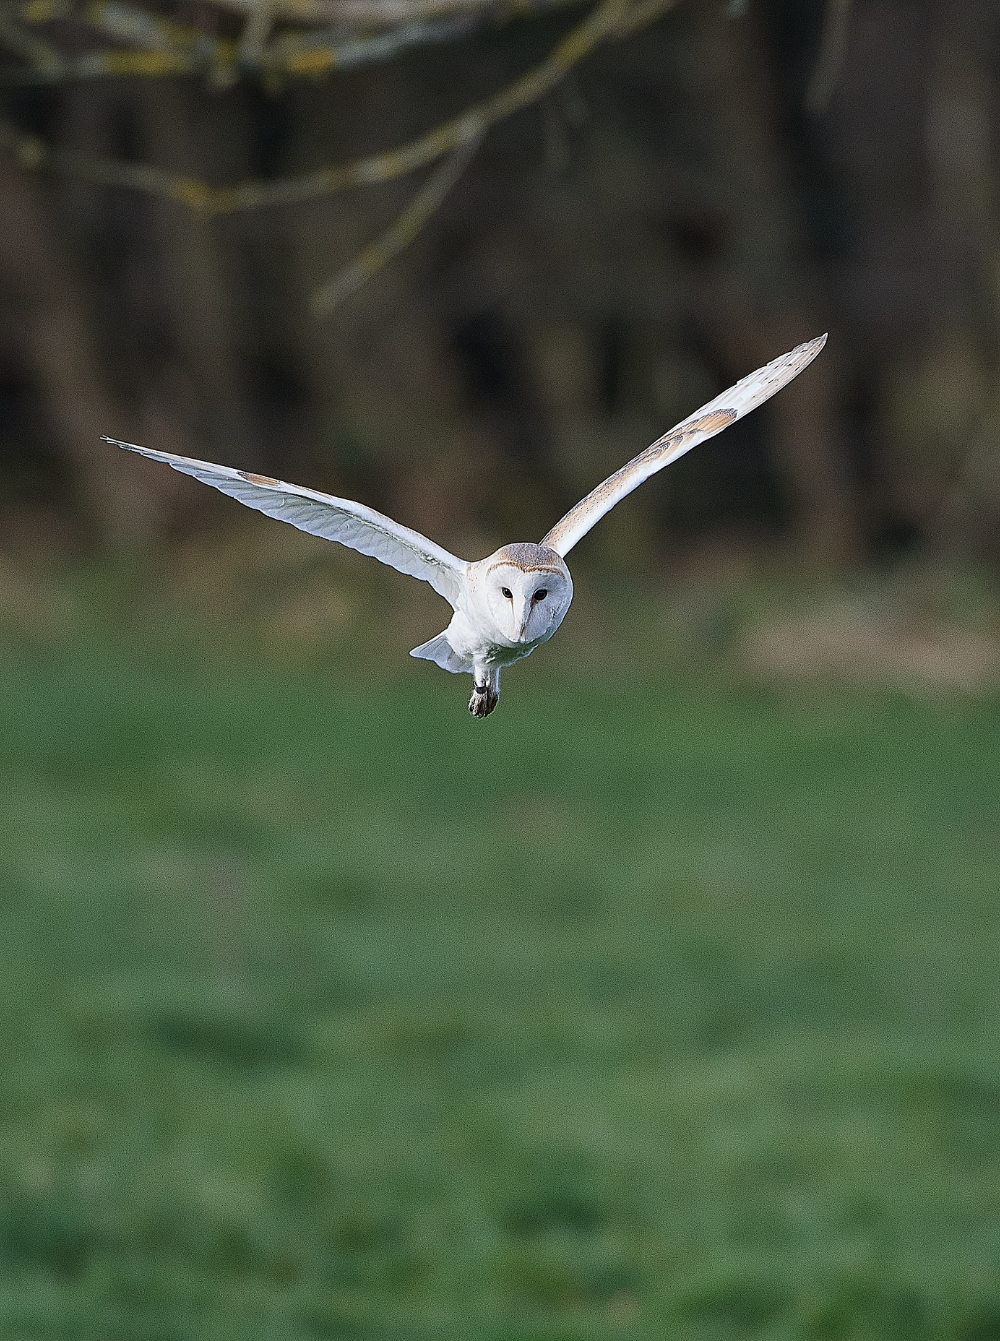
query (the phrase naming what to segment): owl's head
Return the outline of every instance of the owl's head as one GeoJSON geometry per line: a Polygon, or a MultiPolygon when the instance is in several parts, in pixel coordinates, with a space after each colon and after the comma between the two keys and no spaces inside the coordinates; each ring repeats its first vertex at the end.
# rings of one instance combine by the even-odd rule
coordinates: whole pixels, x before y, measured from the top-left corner
{"type": "Polygon", "coordinates": [[[568,568],[560,555],[547,547],[528,543],[506,545],[482,562],[479,586],[480,595],[496,627],[514,645],[542,642],[551,637],[562,621],[572,600],[573,588],[568,568]]]}

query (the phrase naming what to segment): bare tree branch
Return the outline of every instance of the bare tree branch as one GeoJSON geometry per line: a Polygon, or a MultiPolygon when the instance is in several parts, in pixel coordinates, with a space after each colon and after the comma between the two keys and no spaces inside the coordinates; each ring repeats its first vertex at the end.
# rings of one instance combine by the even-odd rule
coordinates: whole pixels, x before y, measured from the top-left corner
{"type": "MultiPolygon", "coordinates": [[[[539,99],[562,80],[573,67],[600,43],[651,21],[674,6],[677,0],[642,0],[634,13],[625,0],[602,0],[579,25],[563,38],[545,60],[496,94],[405,145],[341,165],[322,168],[308,174],[222,187],[148,165],[90,158],[46,145],[40,138],[23,133],[8,123],[0,122],[0,142],[12,148],[24,167],[42,167],[103,185],[117,186],[171,199],[214,216],[318,199],[354,186],[389,181],[408,174],[479,138],[488,128],[539,99]]],[[[147,59],[161,59],[154,52],[147,59]]]]}

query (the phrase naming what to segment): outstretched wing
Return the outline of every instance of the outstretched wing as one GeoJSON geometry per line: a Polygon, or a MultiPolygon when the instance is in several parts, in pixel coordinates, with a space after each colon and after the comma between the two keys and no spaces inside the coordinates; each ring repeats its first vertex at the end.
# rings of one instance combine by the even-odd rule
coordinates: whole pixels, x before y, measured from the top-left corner
{"type": "Polygon", "coordinates": [[[788,383],[812,361],[824,346],[827,338],[825,334],[781,356],[743,379],[683,421],[599,485],[573,508],[550,530],[541,543],[563,556],[615,505],[648,478],[705,440],[718,433],[765,401],[788,383]]]}
{"type": "Polygon", "coordinates": [[[104,441],[168,465],[219,490],[251,508],[288,523],[305,532],[340,543],[428,583],[453,606],[464,588],[467,564],[422,535],[361,504],[260,475],[147,448],[105,437],[104,441]]]}

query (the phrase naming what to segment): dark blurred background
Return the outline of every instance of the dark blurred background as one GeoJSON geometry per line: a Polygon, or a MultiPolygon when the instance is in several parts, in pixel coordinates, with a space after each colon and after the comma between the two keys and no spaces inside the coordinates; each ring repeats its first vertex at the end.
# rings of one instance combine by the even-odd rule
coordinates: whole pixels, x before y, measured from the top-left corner
{"type": "Polygon", "coordinates": [[[596,6],[468,0],[167,0],[155,10],[122,0],[14,0],[0,7],[0,1169],[0,1335],[31,1341],[992,1341],[1000,1339],[1000,785],[1000,242],[1000,7],[990,0],[605,0],[596,6]],[[822,356],[767,405],[642,486],[572,552],[576,600],[556,639],[506,674],[500,708],[483,724],[465,712],[469,684],[404,654],[442,628],[448,612],[427,586],[246,510],[209,489],[100,441],[101,434],[279,476],[373,504],[471,559],[543,532],[594,484],[745,373],[826,330],[822,356]]]}
{"type": "MultiPolygon", "coordinates": [[[[723,386],[801,340],[829,329],[830,345],[808,378],[630,503],[628,561],[682,553],[709,540],[784,547],[796,562],[837,567],[932,549],[995,560],[1000,485],[997,461],[997,78],[1000,19],[988,0],[916,3],[906,0],[757,0],[742,6],[681,0],[628,36],[609,35],[544,95],[492,128],[466,171],[415,241],[322,319],[309,298],[398,216],[415,189],[410,176],[292,205],[273,204],[213,218],[153,192],[80,180],[82,162],[146,164],[219,186],[300,174],[402,145],[491,96],[536,65],[581,18],[581,10],[468,11],[463,31],[321,79],[240,67],[182,78],[74,77],[72,62],[113,46],[95,18],[38,4],[8,18],[8,27],[64,59],[62,73],[36,73],[9,33],[0,267],[7,318],[0,348],[0,441],[5,545],[105,548],[158,545],[219,504],[101,446],[100,433],[268,471],[364,499],[448,542],[471,536],[534,536],[594,482],[723,386]],[[45,145],[48,159],[33,173],[18,158],[18,135],[45,145]]],[[[239,13],[190,4],[178,16],[196,32],[239,40],[239,13]]],[[[272,33],[305,32],[275,8],[272,33]]],[[[354,31],[341,19],[331,41],[354,31]]]]}

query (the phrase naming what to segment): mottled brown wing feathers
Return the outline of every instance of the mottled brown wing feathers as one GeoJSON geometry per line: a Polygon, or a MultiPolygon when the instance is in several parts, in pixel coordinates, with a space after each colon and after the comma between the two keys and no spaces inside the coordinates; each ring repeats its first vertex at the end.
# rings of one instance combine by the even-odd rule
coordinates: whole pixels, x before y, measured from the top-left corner
{"type": "Polygon", "coordinates": [[[671,430],[596,487],[549,531],[541,543],[563,556],[613,507],[648,478],[699,444],[723,430],[777,392],[807,366],[823,347],[828,337],[824,335],[783,355],[746,377],[671,430]]]}

